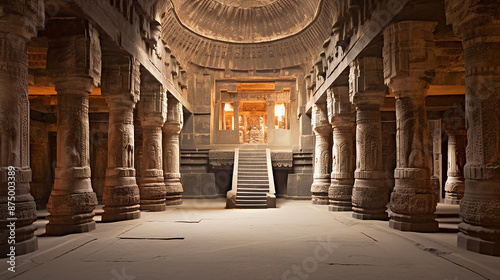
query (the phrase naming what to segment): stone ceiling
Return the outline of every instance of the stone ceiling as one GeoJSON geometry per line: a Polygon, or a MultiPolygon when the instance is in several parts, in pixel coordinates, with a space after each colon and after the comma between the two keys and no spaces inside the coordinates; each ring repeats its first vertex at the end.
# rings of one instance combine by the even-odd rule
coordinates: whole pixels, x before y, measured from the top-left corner
{"type": "Polygon", "coordinates": [[[257,43],[280,39],[289,36],[293,35],[302,30],[313,21],[321,1],[319,0],[293,0],[279,1],[261,0],[249,1],[241,0],[237,1],[223,0],[171,0],[174,4],[174,9],[180,20],[185,26],[194,32],[211,39],[229,42],[244,43],[257,43]]]}
{"type": "Polygon", "coordinates": [[[200,66],[219,69],[253,70],[280,69],[300,65],[307,63],[321,52],[324,40],[329,37],[335,13],[335,1],[325,0],[170,0],[172,5],[168,5],[162,16],[162,37],[181,61],[195,64],[200,66]]]}

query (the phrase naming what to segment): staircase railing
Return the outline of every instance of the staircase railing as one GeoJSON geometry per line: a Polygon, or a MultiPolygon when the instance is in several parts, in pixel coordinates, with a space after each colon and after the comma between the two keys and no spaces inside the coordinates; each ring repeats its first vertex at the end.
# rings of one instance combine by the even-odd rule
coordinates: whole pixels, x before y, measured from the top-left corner
{"type": "Polygon", "coordinates": [[[238,178],[239,159],[239,148],[236,148],[235,151],[233,169],[232,188],[231,190],[235,192],[235,193],[237,192],[238,178]]]}
{"type": "Polygon", "coordinates": [[[274,196],[276,192],[275,190],[275,186],[273,173],[272,166],[271,153],[270,149],[266,149],[267,167],[268,172],[269,188],[269,195],[270,195],[274,196]]]}

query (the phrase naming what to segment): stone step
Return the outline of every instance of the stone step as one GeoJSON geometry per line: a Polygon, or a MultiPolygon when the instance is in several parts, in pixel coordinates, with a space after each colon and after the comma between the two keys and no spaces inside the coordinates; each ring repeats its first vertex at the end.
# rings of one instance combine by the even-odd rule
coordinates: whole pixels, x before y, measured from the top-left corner
{"type": "Polygon", "coordinates": [[[240,204],[236,203],[236,208],[250,208],[254,209],[258,208],[267,209],[267,203],[265,204],[240,204]]]}
{"type": "Polygon", "coordinates": [[[262,204],[267,205],[267,200],[265,199],[237,199],[236,202],[236,204],[262,204]]]}
{"type": "Polygon", "coordinates": [[[242,188],[238,188],[237,191],[238,192],[242,191],[245,192],[245,191],[256,192],[262,191],[267,193],[269,190],[269,188],[253,187],[254,188],[250,187],[240,187],[242,188]]]}

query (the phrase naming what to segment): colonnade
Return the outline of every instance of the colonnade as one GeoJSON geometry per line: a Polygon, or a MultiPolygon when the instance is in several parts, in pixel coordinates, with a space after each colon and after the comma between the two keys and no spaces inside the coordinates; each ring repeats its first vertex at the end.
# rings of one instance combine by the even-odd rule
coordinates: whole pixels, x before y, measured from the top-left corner
{"type": "MultiPolygon", "coordinates": [[[[353,211],[353,218],[389,220],[389,226],[397,230],[420,232],[434,232],[438,230],[435,212],[437,203],[435,192],[431,184],[428,129],[425,102],[428,89],[433,80],[435,67],[434,36],[435,22],[417,21],[403,21],[390,24],[383,31],[384,42],[383,57],[357,57],[350,65],[349,86],[338,86],[335,81],[326,91],[327,104],[319,103],[313,106],[313,125],[316,137],[315,177],[312,186],[313,202],[317,203],[319,195],[324,197],[324,186],[329,183],[324,175],[326,164],[333,163],[328,199],[332,211],[353,211]],[[382,137],[381,128],[380,107],[389,92],[388,87],[395,97],[396,132],[396,167],[394,171],[394,189],[391,194],[386,182],[392,180],[383,170],[382,137]],[[325,118],[327,114],[318,108],[327,106],[330,117],[331,128],[314,120],[325,118]],[[356,151],[356,170],[350,169],[354,150],[356,151]],[[349,105],[355,106],[356,122],[351,114],[349,105]],[[351,133],[356,126],[356,142],[352,142],[351,133]],[[314,117],[318,114],[322,114],[322,118],[314,117]],[[333,138],[329,133],[333,127],[333,138]]],[[[500,101],[500,70],[498,64],[500,24],[493,13],[496,3],[465,3],[461,1],[447,0],[447,21],[453,25],[456,34],[462,36],[465,58],[465,82],[466,86],[465,117],[455,114],[443,119],[443,127],[448,136],[448,176],[445,186],[445,204],[460,204],[460,217],[462,221],[459,226],[457,246],[476,252],[493,255],[500,255],[500,148],[500,111],[496,108],[500,101]]]]}
{"type": "MultiPolygon", "coordinates": [[[[157,211],[166,210],[166,205],[182,204],[182,188],[179,171],[179,136],[182,125],[182,104],[173,97],[167,98],[167,92],[159,81],[148,73],[132,55],[102,47],[100,33],[89,20],[66,18],[50,20],[46,26],[48,40],[47,69],[53,81],[57,95],[57,166],[55,172],[55,182],[47,206],[49,213],[46,235],[59,235],[92,231],[96,226],[94,219],[94,210],[98,202],[92,187],[89,146],[89,96],[96,87],[100,86],[109,108],[108,158],[104,191],[102,222],[109,222],[140,218],[140,210],[157,211]],[[140,182],[136,184],[136,172],[134,168],[134,110],[136,106],[143,132],[143,146],[144,152],[140,182]]],[[[3,10],[13,15],[0,23],[0,125],[2,129],[0,157],[0,237],[2,241],[0,253],[5,256],[12,245],[2,242],[15,235],[16,256],[37,250],[37,240],[33,232],[38,228],[32,223],[37,219],[36,207],[30,192],[31,171],[29,161],[29,120],[27,43],[43,25],[43,4],[35,0],[9,6],[12,10],[3,10]],[[12,193],[15,200],[15,209],[9,213],[9,197],[12,193]],[[15,230],[11,231],[7,226],[15,217],[15,230]],[[11,184],[13,191],[9,194],[11,184]]]]}

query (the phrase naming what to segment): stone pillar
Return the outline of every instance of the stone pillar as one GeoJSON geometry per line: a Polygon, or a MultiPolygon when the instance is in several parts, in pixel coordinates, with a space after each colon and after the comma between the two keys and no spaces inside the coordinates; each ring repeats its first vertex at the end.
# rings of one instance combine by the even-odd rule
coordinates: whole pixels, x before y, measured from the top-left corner
{"type": "Polygon", "coordinates": [[[436,202],[440,202],[441,198],[442,180],[442,153],[441,149],[442,139],[442,127],[441,125],[442,121],[440,116],[438,117],[431,113],[439,113],[437,112],[428,112],[427,117],[429,118],[428,121],[429,148],[428,150],[429,156],[429,168],[431,171],[431,188],[433,189],[436,200],[436,202]]]}
{"type": "MultiPolygon", "coordinates": [[[[386,112],[384,120],[384,112],[382,115],[382,152],[383,156],[382,158],[383,162],[386,185],[388,191],[388,200],[390,199],[390,195],[393,191],[395,182],[394,179],[394,171],[396,167],[396,125],[395,120],[392,120],[392,116],[388,120],[387,116],[389,112],[386,112]]],[[[394,116],[395,119],[395,113],[394,116]]]]}
{"type": "Polygon", "coordinates": [[[434,37],[433,33],[436,23],[411,21],[413,22],[401,22],[389,25],[384,31],[384,73],[386,81],[396,96],[397,150],[397,163],[395,171],[395,187],[391,197],[390,209],[392,210],[390,223],[390,227],[404,231],[431,232],[438,230],[438,225],[435,219],[436,201],[433,190],[430,185],[427,120],[425,106],[425,98],[434,67],[435,58],[434,53],[434,37]]]}
{"type": "Polygon", "coordinates": [[[163,128],[163,164],[164,180],[166,187],[166,205],[178,205],[182,204],[182,196],[183,188],[181,183],[180,164],[180,155],[179,138],[183,123],[183,118],[182,105],[176,98],[170,97],[167,102],[168,106],[167,113],[167,119],[163,128]]]}
{"type": "Polygon", "coordinates": [[[328,89],[327,94],[328,111],[329,121],[333,128],[332,166],[331,180],[331,184],[329,188],[329,211],[352,211],[352,192],[354,181],[355,155],[354,153],[355,125],[355,120],[354,109],[349,98],[349,86],[337,86],[332,88],[328,89]]]}
{"type": "Polygon", "coordinates": [[[151,211],[162,211],[166,210],[165,200],[166,190],[163,174],[163,168],[162,159],[163,155],[162,148],[162,128],[166,119],[167,107],[166,93],[161,84],[148,74],[144,73],[141,76],[141,99],[138,104],[139,114],[143,132],[142,159],[142,171],[139,185],[140,195],[140,209],[151,211]]]}
{"type": "Polygon", "coordinates": [[[356,105],[357,115],[356,121],[357,125],[356,134],[356,170],[354,174],[355,181],[352,195],[353,217],[359,219],[375,219],[388,220],[388,215],[386,206],[388,202],[388,189],[386,185],[383,166],[382,153],[382,138],[381,115],[380,109],[387,91],[387,88],[384,83],[383,72],[383,58],[371,57],[359,58],[353,61],[350,66],[350,94],[351,102],[356,105]]]}
{"type": "Polygon", "coordinates": [[[458,246],[479,253],[500,256],[500,128],[500,111],[498,107],[500,100],[500,23],[498,17],[498,1],[468,1],[446,0],[447,22],[453,25],[454,31],[462,37],[463,42],[465,62],[466,106],[465,112],[467,127],[467,142],[466,163],[464,167],[465,187],[464,196],[460,202],[460,216],[463,222],[459,224],[458,246]]]}
{"type": "Polygon", "coordinates": [[[46,234],[51,235],[62,235],[71,233],[86,232],[95,229],[94,214],[93,210],[97,204],[97,198],[92,188],[90,176],[91,175],[89,149],[89,95],[94,87],[99,86],[101,67],[101,51],[98,31],[87,21],[79,19],[63,19],[49,22],[47,29],[49,36],[48,68],[53,78],[58,99],[57,114],[58,123],[57,132],[57,167],[55,173],[54,187],[51,193],[47,207],[50,214],[47,218],[49,222],[46,227],[46,234]],[[68,28],[59,28],[63,26],[68,28]]]}
{"type": "Polygon", "coordinates": [[[112,55],[108,54],[103,57],[103,74],[102,93],[106,98],[110,110],[109,117],[108,142],[108,160],[103,198],[104,207],[103,208],[102,221],[107,222],[140,218],[139,203],[139,189],[136,183],[134,164],[134,137],[133,112],[135,105],[138,100],[140,91],[140,63],[130,56],[112,55]]]}
{"type": "Polygon", "coordinates": [[[30,193],[30,184],[32,173],[30,168],[29,145],[29,128],[28,73],[28,57],[26,47],[27,42],[36,35],[38,29],[43,27],[43,0],[28,0],[26,1],[0,1],[0,9],[2,13],[0,20],[0,158],[0,253],[3,258],[10,252],[11,246],[15,246],[15,255],[25,254],[37,250],[38,244],[34,231],[38,228],[32,223],[37,219],[35,202],[30,193]],[[7,227],[11,222],[15,222],[15,245],[9,243],[10,229],[7,227]],[[15,203],[15,210],[10,211],[9,203],[15,203]]]}
{"type": "Polygon", "coordinates": [[[463,198],[465,189],[465,180],[463,170],[465,164],[466,156],[465,152],[466,150],[466,137],[467,131],[465,127],[465,121],[464,116],[456,115],[457,114],[451,115],[445,114],[443,120],[444,126],[444,130],[448,136],[448,162],[447,179],[445,185],[445,196],[444,203],[449,204],[459,204],[460,200],[463,198]]]}
{"type": "Polygon", "coordinates": [[[330,178],[331,150],[332,128],[328,121],[327,107],[325,103],[313,105],[312,119],[312,123],[315,136],[315,150],[314,173],[314,179],[311,186],[312,202],[314,204],[328,205],[328,191],[331,183],[330,178]]]}
{"type": "Polygon", "coordinates": [[[273,138],[274,136],[274,105],[275,105],[274,101],[270,100],[268,100],[266,101],[267,109],[267,143],[273,143],[276,141],[278,141],[273,138]]]}

